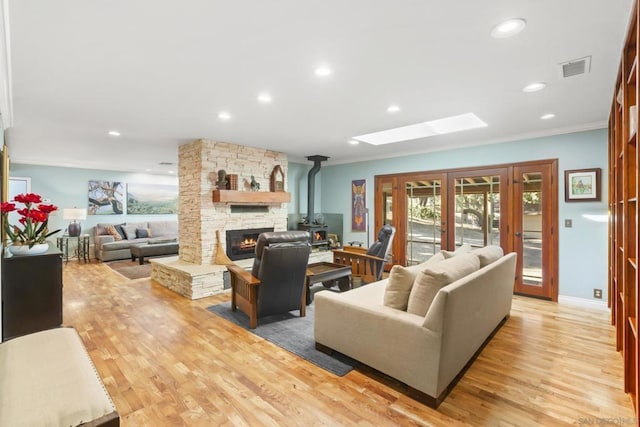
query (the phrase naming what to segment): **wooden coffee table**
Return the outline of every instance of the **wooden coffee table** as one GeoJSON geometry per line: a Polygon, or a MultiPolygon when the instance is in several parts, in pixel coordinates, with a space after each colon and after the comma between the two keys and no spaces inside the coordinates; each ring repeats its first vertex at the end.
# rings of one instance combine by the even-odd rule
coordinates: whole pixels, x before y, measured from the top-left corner
{"type": "Polygon", "coordinates": [[[351,267],[329,262],[320,262],[318,263],[309,264],[307,268],[307,274],[306,305],[310,304],[312,300],[312,295],[310,291],[311,284],[322,282],[325,287],[330,288],[337,280],[340,291],[345,291],[350,289],[351,267]]]}

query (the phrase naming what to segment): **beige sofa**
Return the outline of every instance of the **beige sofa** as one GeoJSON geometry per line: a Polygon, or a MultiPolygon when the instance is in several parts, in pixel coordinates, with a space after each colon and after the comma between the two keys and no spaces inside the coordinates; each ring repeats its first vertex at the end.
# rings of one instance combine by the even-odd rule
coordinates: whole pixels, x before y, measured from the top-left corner
{"type": "Polygon", "coordinates": [[[108,226],[116,226],[116,224],[111,224],[101,223],[96,225],[93,230],[94,244],[94,254],[96,258],[102,261],[107,261],[131,258],[130,248],[132,245],[149,242],[154,243],[163,243],[178,240],[178,226],[177,221],[149,221],[147,222],[136,222],[121,224],[117,224],[120,228],[119,232],[122,233],[119,237],[109,234],[108,226]],[[146,234],[148,237],[141,237],[146,234]]]}
{"type": "MultiPolygon", "coordinates": [[[[492,334],[510,314],[515,274],[516,253],[504,255],[498,246],[499,254],[491,259],[475,260],[476,254],[457,255],[450,259],[403,270],[403,274],[419,275],[420,269],[441,278],[449,267],[456,267],[456,260],[483,266],[434,292],[435,297],[423,316],[384,305],[395,298],[386,291],[390,278],[342,293],[323,291],[315,294],[315,339],[317,348],[324,351],[335,350],[359,361],[406,384],[411,394],[435,408],[446,396],[469,362],[492,334]]],[[[414,282],[411,292],[417,289],[414,282]]]]}

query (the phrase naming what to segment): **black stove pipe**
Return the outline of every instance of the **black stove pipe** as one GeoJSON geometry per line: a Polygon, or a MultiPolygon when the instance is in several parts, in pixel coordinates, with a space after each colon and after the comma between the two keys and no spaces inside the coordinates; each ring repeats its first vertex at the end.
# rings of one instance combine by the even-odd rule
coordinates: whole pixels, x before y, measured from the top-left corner
{"type": "Polygon", "coordinates": [[[324,156],[320,155],[315,155],[311,156],[307,156],[307,160],[315,162],[308,174],[308,199],[307,220],[307,224],[312,225],[314,221],[314,217],[315,215],[314,211],[315,193],[315,177],[319,171],[321,167],[321,162],[328,160],[329,157],[324,156]]]}

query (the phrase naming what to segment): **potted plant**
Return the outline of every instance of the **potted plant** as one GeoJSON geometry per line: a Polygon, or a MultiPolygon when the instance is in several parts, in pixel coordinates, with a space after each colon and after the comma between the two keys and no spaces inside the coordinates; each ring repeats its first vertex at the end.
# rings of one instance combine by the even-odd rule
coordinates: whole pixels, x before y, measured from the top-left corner
{"type": "Polygon", "coordinates": [[[2,216],[2,224],[7,236],[11,243],[8,248],[11,253],[15,255],[26,255],[43,253],[47,251],[48,247],[45,239],[61,230],[49,232],[48,227],[49,214],[59,209],[51,204],[43,204],[41,196],[34,193],[28,193],[15,196],[12,202],[24,203],[24,208],[17,209],[15,203],[7,202],[0,203],[0,212],[2,216]],[[21,225],[15,225],[9,224],[8,213],[15,211],[20,215],[18,221],[21,225]]]}

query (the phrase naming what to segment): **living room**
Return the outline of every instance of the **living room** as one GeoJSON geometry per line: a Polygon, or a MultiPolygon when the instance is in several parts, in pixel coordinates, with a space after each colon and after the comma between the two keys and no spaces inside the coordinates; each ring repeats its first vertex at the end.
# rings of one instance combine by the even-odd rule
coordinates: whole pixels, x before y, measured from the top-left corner
{"type": "MultiPolygon", "coordinates": [[[[453,104],[465,105],[463,113],[475,108],[465,97],[489,99],[472,89],[460,97],[450,84],[451,102],[432,86],[416,95],[370,96],[371,83],[358,84],[358,75],[381,66],[372,82],[391,71],[374,59],[345,77],[346,62],[318,85],[313,75],[286,94],[276,89],[282,84],[272,83],[273,103],[242,108],[236,97],[255,97],[250,90],[209,92],[217,101],[205,108],[200,97],[191,94],[178,102],[174,91],[151,92],[155,80],[172,80],[142,70],[176,66],[158,60],[156,41],[137,38],[131,51],[124,51],[127,39],[108,30],[92,32],[91,26],[112,19],[125,19],[129,33],[128,5],[82,15],[75,5],[49,6],[41,2],[4,2],[5,24],[10,15],[12,42],[34,49],[22,51],[12,45],[11,80],[5,79],[1,109],[10,161],[10,177],[29,177],[29,191],[42,195],[60,208],[49,219],[49,229],[67,229],[62,208],[87,207],[87,182],[97,180],[122,183],[180,185],[178,147],[201,138],[286,153],[285,188],[292,201],[282,205],[290,218],[307,215],[309,154],[330,156],[315,178],[315,213],[342,217],[341,242],[376,240],[376,176],[490,166],[557,158],[558,202],[557,303],[515,296],[512,316],[436,411],[405,395],[394,381],[363,366],[340,378],[210,313],[207,308],[231,300],[228,292],[192,301],[161,286],[149,278],[125,281],[103,263],[72,260],[64,265],[64,326],[75,326],[117,408],[123,425],[297,425],[301,424],[450,425],[454,423],[485,425],[508,423],[519,425],[585,423],[614,418],[635,419],[633,407],[624,391],[622,359],[615,349],[615,333],[608,310],[607,199],[608,178],[607,118],[632,2],[605,6],[590,4],[601,16],[584,6],[549,4],[555,25],[568,15],[581,36],[599,27],[603,46],[586,46],[567,37],[559,39],[568,45],[550,61],[516,77],[491,69],[502,76],[498,86],[511,86],[488,128],[504,126],[503,134],[488,134],[483,128],[434,137],[406,143],[401,151],[388,145],[347,144],[347,139],[375,131],[437,118],[454,112],[453,104]],[[565,201],[563,171],[600,168],[600,200],[580,203],[565,201]],[[353,180],[366,181],[367,226],[364,231],[351,228],[353,180]],[[328,104],[317,110],[299,99],[351,103],[350,109],[361,111],[348,119],[336,119],[334,140],[319,128],[332,128],[328,104]],[[562,80],[555,75],[558,63],[592,54],[591,74],[562,80]],[[180,104],[194,103],[214,123],[211,128],[167,124],[191,121],[192,110],[181,111],[180,104]],[[117,43],[103,43],[134,68],[108,66],[101,40],[108,33],[117,43]],[[344,139],[344,122],[370,113],[371,104],[383,110],[371,123],[358,123],[344,139]],[[170,99],[170,112],[144,118],[135,111],[149,107],[145,98],[156,104],[170,99]],[[97,100],[93,103],[77,92],[63,108],[64,87],[76,85],[97,100]],[[104,65],[114,76],[100,91],[92,74],[104,65]],[[550,86],[539,93],[522,93],[522,85],[541,78],[550,86]],[[279,116],[278,104],[296,101],[301,115],[279,116]],[[68,63],[48,64],[45,51],[63,53],[68,46],[68,63]],[[138,92],[128,112],[117,98],[124,89],[138,92]],[[47,22],[49,13],[64,21],[70,33],[57,33],[47,22]],[[51,33],[46,43],[28,32],[38,24],[51,33]],[[136,59],[142,46],[155,47],[146,66],[136,59]],[[309,138],[285,136],[300,121],[309,138]],[[64,70],[93,61],[97,64],[63,78],[64,70]],[[402,105],[400,111],[386,113],[381,97],[402,105]],[[519,111],[536,124],[507,116],[509,110],[519,111]],[[42,80],[37,67],[49,68],[54,77],[42,80]],[[87,34],[86,45],[70,43],[81,34],[87,34]],[[576,99],[588,109],[576,114],[576,99]],[[539,115],[551,112],[558,117],[540,120],[539,115]],[[412,111],[419,103],[431,104],[427,109],[412,111]],[[56,113],[54,97],[60,97],[60,112],[56,113]],[[43,81],[41,88],[33,87],[31,79],[43,81]],[[286,138],[291,150],[278,144],[286,138]],[[265,113],[273,123],[260,122],[265,113]],[[354,86],[354,96],[347,96],[349,86],[354,86]],[[12,87],[13,99],[7,95],[6,87],[12,87]],[[112,129],[122,135],[106,135],[112,129]]],[[[513,43],[485,50],[486,58],[480,61],[471,50],[465,53],[483,66],[501,55],[515,57],[531,43],[527,31],[539,40],[544,13],[534,13],[530,5],[495,2],[481,12],[469,5],[490,26],[477,30],[493,43],[513,43]],[[491,26],[503,19],[522,16],[528,23],[521,34],[504,40],[490,38],[491,26]]],[[[345,29],[352,21],[365,35],[389,13],[404,33],[398,40],[409,40],[423,20],[452,15],[450,5],[434,11],[425,5],[398,6],[358,4],[336,19],[341,37],[364,37],[345,29]],[[371,18],[370,24],[357,21],[360,15],[371,18]]],[[[182,220],[177,214],[133,215],[89,215],[80,222],[84,234],[100,223],[182,220]]],[[[174,75],[176,87],[220,69],[232,68],[233,55],[205,70],[188,61],[176,68],[193,68],[192,74],[174,75]]],[[[233,70],[246,80],[259,62],[276,62],[261,55],[261,45],[244,53],[255,59],[233,70]]],[[[395,54],[377,37],[381,51],[393,59],[409,58],[419,42],[395,54]]],[[[408,76],[426,72],[430,63],[400,60],[408,76]]],[[[163,26],[181,8],[150,6],[163,26]]],[[[256,12],[230,34],[250,31],[253,23],[268,33],[256,12]]],[[[208,21],[189,12],[193,32],[211,39],[204,27],[208,21]]],[[[324,26],[291,4],[310,31],[324,26]]],[[[218,17],[245,15],[234,7],[218,5],[218,17]]],[[[251,174],[242,172],[241,184],[247,192],[251,174]]],[[[262,191],[269,191],[267,175],[258,177],[262,191]]],[[[239,51],[252,44],[246,39],[233,47],[239,51]]],[[[463,19],[467,26],[479,27],[468,14],[463,19]]],[[[267,15],[273,14],[263,6],[249,4],[267,15]]],[[[471,43],[467,32],[455,43],[471,43]]],[[[451,60],[451,69],[463,69],[461,63],[451,60]]],[[[327,19],[335,13],[327,9],[320,12],[327,19]]],[[[327,55],[329,43],[318,50],[327,55]]],[[[154,26],[150,30],[156,37],[160,30],[154,26]]],[[[291,78],[292,70],[278,72],[291,78]]]]}

